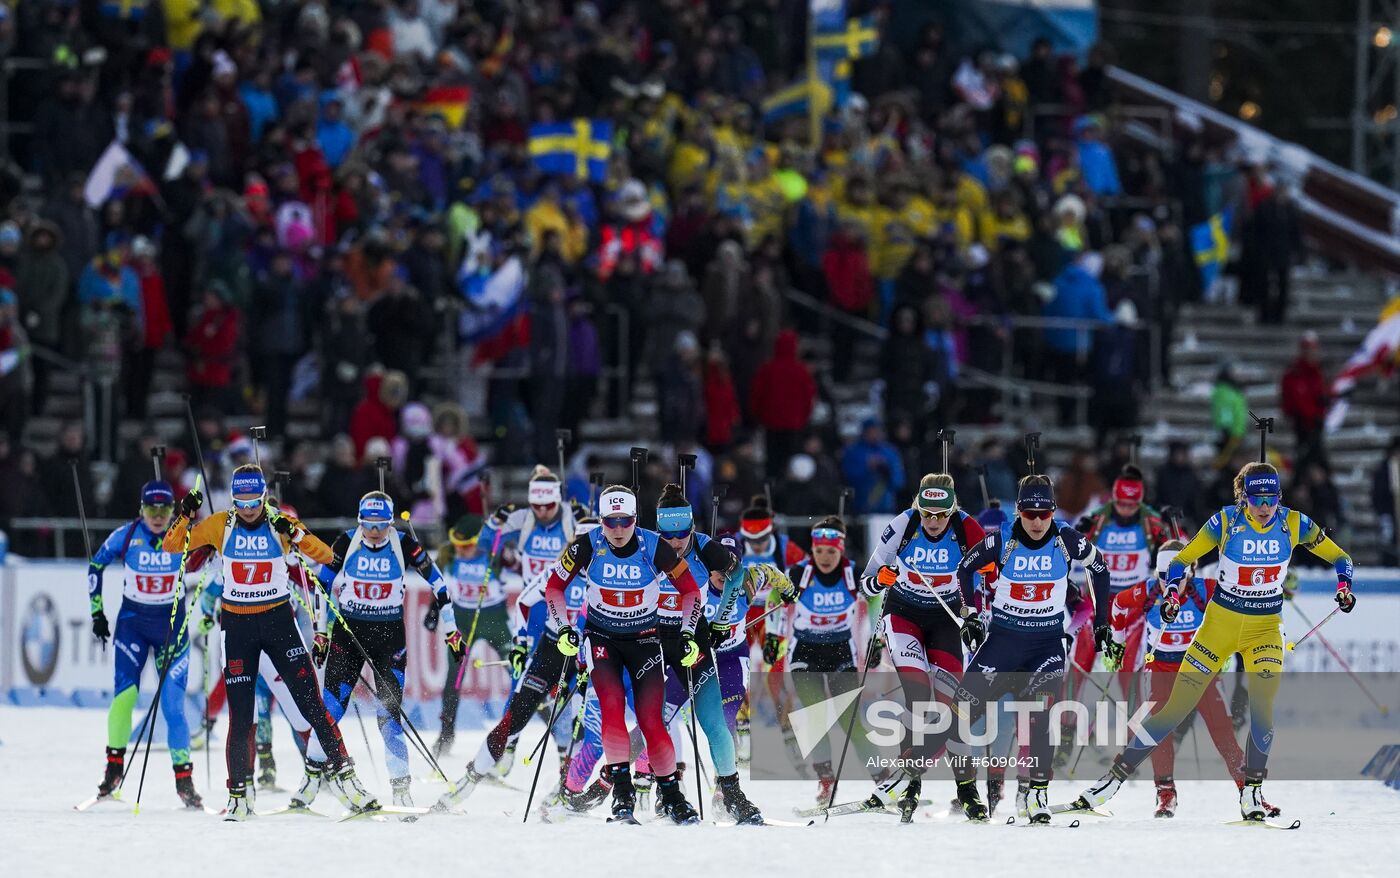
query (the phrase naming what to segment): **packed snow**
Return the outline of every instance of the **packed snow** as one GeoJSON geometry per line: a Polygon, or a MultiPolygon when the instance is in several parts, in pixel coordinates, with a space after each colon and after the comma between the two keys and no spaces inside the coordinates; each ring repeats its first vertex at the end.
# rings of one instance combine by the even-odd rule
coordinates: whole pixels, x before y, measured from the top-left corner
{"type": "MultiPolygon", "coordinates": [[[[1010,803],[1003,803],[990,825],[971,825],[947,813],[951,783],[930,782],[924,792],[937,804],[922,809],[909,827],[884,814],[848,816],[807,827],[675,827],[658,821],[639,827],[606,825],[604,807],[564,823],[520,822],[533,769],[518,762],[506,781],[521,790],[482,786],[465,802],[465,815],[430,815],[415,823],[357,821],[348,823],[303,816],[267,816],[240,825],[179,808],[166,752],[153,749],[139,816],[128,807],[137,790],[134,771],[123,790],[128,804],[109,803],[78,813],[72,806],[93,794],[103,771],[105,710],[0,707],[0,715],[0,873],[6,876],[162,875],[470,875],[557,874],[572,876],[666,873],[757,875],[923,875],[948,868],[1010,873],[1093,875],[1166,868],[1191,875],[1394,875],[1400,852],[1400,793],[1374,781],[1266,784],[1267,797],[1304,826],[1293,833],[1222,825],[1238,816],[1235,789],[1226,782],[1179,782],[1180,810],[1173,820],[1155,820],[1151,781],[1132,781],[1111,804],[1113,819],[1083,818],[1077,829],[1005,826],[1010,803]]],[[[811,806],[815,782],[747,783],[749,796],[771,817],[797,823],[793,808],[811,806]]],[[[388,801],[381,740],[370,726],[371,754],[353,721],[346,721],[345,738],[366,785],[388,801]]],[[[274,734],[280,786],[291,787],[300,779],[300,761],[287,725],[278,717],[274,734]]],[[[217,731],[212,789],[205,781],[204,751],[194,755],[196,785],[214,809],[224,805],[222,728],[217,731]]],[[[456,776],[485,733],[463,729],[443,767],[456,776]]],[[[1100,767],[1080,767],[1080,779],[1055,781],[1051,801],[1068,801],[1100,767]]],[[[422,779],[414,784],[415,801],[427,806],[446,786],[422,779]]],[[[255,806],[264,811],[286,804],[290,792],[261,792],[255,806]]],[[[868,795],[868,784],[845,780],[837,797],[844,801],[868,795]]],[[[556,759],[550,746],[541,773],[541,795],[554,782],[556,759]]],[[[522,737],[522,752],[538,740],[544,725],[536,719],[522,737]]],[[[326,813],[341,813],[338,804],[324,791],[315,806],[326,813]]],[[[431,773],[415,754],[415,775],[431,773]]],[[[687,796],[694,797],[694,778],[687,775],[687,796]]]]}

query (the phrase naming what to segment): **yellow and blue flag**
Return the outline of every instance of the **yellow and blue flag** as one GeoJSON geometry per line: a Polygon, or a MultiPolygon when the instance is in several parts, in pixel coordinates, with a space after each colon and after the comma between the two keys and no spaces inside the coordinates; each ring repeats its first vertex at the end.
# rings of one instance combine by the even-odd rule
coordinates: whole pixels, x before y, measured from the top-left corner
{"type": "Polygon", "coordinates": [[[870,15],[843,22],[839,28],[834,30],[816,29],[813,38],[817,59],[860,59],[874,54],[879,44],[879,30],[875,16],[870,15]]]}
{"type": "Polygon", "coordinates": [[[813,31],[818,33],[838,31],[844,28],[847,16],[846,9],[846,0],[810,0],[809,7],[813,31]]]}
{"type": "Polygon", "coordinates": [[[815,102],[816,113],[823,115],[829,111],[833,102],[833,93],[831,87],[817,78],[801,80],[765,98],[762,104],[763,123],[768,124],[794,116],[807,116],[815,102]]]}
{"type": "Polygon", "coordinates": [[[533,162],[542,172],[554,174],[571,174],[580,178],[602,183],[607,177],[607,165],[611,149],[612,125],[610,121],[580,118],[570,121],[531,125],[528,147],[533,162]]]}
{"type": "Polygon", "coordinates": [[[1230,237],[1232,233],[1232,210],[1228,209],[1214,215],[1207,221],[1190,228],[1190,244],[1201,278],[1203,291],[1211,291],[1229,261],[1230,245],[1230,237]]]}

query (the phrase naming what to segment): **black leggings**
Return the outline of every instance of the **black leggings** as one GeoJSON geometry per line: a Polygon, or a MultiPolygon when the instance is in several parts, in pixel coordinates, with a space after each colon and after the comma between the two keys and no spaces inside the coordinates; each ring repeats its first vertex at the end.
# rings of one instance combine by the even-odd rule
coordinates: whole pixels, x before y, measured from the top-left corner
{"type": "Polygon", "coordinates": [[[241,786],[253,771],[255,739],[254,729],[255,695],[260,655],[265,653],[284,682],[297,708],[310,724],[327,757],[328,766],[339,767],[347,758],[339,731],[322,702],[315,669],[288,602],[254,613],[230,612],[227,606],[221,614],[222,644],[224,660],[224,679],[229,709],[229,727],[226,749],[229,788],[241,786]]]}

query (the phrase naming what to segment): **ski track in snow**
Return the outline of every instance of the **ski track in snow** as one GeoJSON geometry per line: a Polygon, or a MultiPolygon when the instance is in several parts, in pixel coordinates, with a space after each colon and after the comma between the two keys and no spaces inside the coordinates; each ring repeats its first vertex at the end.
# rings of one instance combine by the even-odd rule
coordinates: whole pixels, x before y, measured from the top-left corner
{"type": "MultiPolygon", "coordinates": [[[[1065,875],[1183,872],[1192,875],[1394,875],[1400,858],[1400,793],[1373,782],[1267,783],[1266,796],[1304,826],[1294,833],[1222,825],[1238,816],[1237,795],[1229,782],[1181,782],[1179,815],[1170,821],[1152,818],[1154,793],[1151,781],[1133,781],[1111,802],[1114,819],[1083,817],[1074,831],[1004,826],[1011,802],[1006,800],[988,825],[969,825],[947,815],[941,804],[953,796],[950,780],[926,783],[924,795],[938,804],[921,810],[910,827],[886,815],[852,815],[807,828],[608,826],[599,819],[578,819],[566,824],[521,823],[524,794],[483,785],[464,803],[465,815],[430,815],[413,824],[358,821],[347,824],[312,817],[278,816],[237,824],[179,809],[166,751],[153,747],[140,816],[114,804],[76,813],[71,806],[93,794],[103,768],[104,710],[0,707],[0,874],[10,878],[37,876],[280,876],[501,875],[548,870],[567,876],[674,873],[676,864],[691,874],[914,876],[942,870],[1065,875]]],[[[775,819],[794,821],[792,808],[810,806],[816,782],[747,782],[749,797],[775,819]]],[[[344,734],[364,785],[388,802],[379,736],[371,727],[372,759],[352,721],[344,734]]],[[[221,717],[215,736],[214,790],[206,787],[203,751],[194,753],[194,778],[207,804],[221,809],[225,800],[221,717]]],[[[280,786],[299,783],[301,764],[286,723],[277,719],[274,734],[280,786]]],[[[456,777],[486,731],[463,731],[442,767],[456,777]]],[[[1081,777],[1052,783],[1051,801],[1069,801],[1101,768],[1081,766],[1081,777]]],[[[547,793],[557,775],[553,748],[547,748],[537,796],[547,793]]],[[[415,804],[429,805],[445,785],[415,781],[415,804]]],[[[847,779],[838,794],[843,802],[869,794],[869,785],[847,779]]],[[[528,789],[534,767],[517,762],[508,782],[528,789]]],[[[264,811],[286,804],[290,793],[264,793],[255,804],[264,811]]],[[[521,758],[544,730],[537,718],[521,738],[521,758]]],[[[323,791],[314,807],[338,815],[339,805],[323,791]]],[[[140,755],[123,792],[134,801],[140,755]]],[[[425,776],[429,769],[413,754],[414,776],[425,776]]],[[[687,797],[694,798],[694,776],[686,775],[687,797]]],[[[1358,768],[1371,754],[1357,754],[1358,768]]]]}

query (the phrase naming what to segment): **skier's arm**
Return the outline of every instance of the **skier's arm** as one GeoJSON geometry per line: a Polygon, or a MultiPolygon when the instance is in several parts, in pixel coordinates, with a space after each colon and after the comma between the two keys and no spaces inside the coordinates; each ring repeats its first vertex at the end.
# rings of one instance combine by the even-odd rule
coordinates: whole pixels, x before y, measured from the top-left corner
{"type": "Polygon", "coordinates": [[[1306,549],[1323,561],[1333,563],[1339,584],[1344,583],[1349,590],[1352,584],[1353,568],[1352,559],[1344,550],[1328,537],[1321,527],[1308,516],[1295,511],[1290,514],[1298,516],[1292,531],[1298,535],[1298,545],[1306,549]]]}
{"type": "Polygon", "coordinates": [[[331,562],[333,555],[330,547],[312,533],[296,518],[280,514],[276,517],[287,521],[290,529],[285,533],[275,526],[285,554],[296,552],[305,558],[323,565],[331,562]]]}
{"type": "Polygon", "coordinates": [[[590,540],[586,534],[577,536],[564,551],[550,572],[545,587],[545,600],[549,615],[557,630],[569,626],[565,598],[565,588],[591,561],[592,549],[590,540]]]}
{"type": "Polygon", "coordinates": [[[880,567],[894,563],[898,546],[907,525],[909,512],[906,511],[892,518],[883,531],[866,564],[860,579],[864,581],[868,577],[874,576],[880,567]]]}
{"type": "Polygon", "coordinates": [[[1001,535],[999,530],[987,534],[981,541],[968,549],[959,563],[956,574],[958,578],[959,587],[967,606],[973,606],[969,596],[973,595],[976,574],[989,567],[995,570],[1001,554],[1001,535]]]}
{"type": "Polygon", "coordinates": [[[217,553],[221,550],[220,542],[225,529],[229,512],[220,511],[202,520],[189,529],[189,520],[182,516],[177,518],[167,531],[162,543],[163,551],[177,553],[187,550],[192,551],[203,546],[213,547],[217,553]],[[189,537],[189,546],[184,545],[187,532],[189,537]]]}
{"type": "Polygon", "coordinates": [[[1085,536],[1071,527],[1064,526],[1060,527],[1060,538],[1067,549],[1071,561],[1081,561],[1089,577],[1091,586],[1090,593],[1094,603],[1094,625],[1095,629],[1108,624],[1110,605],[1110,577],[1107,563],[1095,545],[1085,536]]]}
{"type": "Polygon", "coordinates": [[[658,540],[653,558],[655,567],[666,575],[679,592],[681,599],[682,632],[693,634],[703,616],[702,593],[686,561],[678,556],[668,543],[663,540],[658,540]]]}
{"type": "Polygon", "coordinates": [[[1187,567],[1206,555],[1210,551],[1218,547],[1221,541],[1223,529],[1221,513],[1217,511],[1200,529],[1197,533],[1175,557],[1170,565],[1167,579],[1169,586],[1180,589],[1187,567]]]}
{"type": "Polygon", "coordinates": [[[1110,616],[1111,631],[1114,643],[1125,644],[1128,631],[1137,619],[1142,615],[1146,596],[1146,585],[1139,583],[1120,592],[1113,598],[1110,616]]]}
{"type": "MultiPolygon", "coordinates": [[[[428,551],[411,535],[401,536],[400,544],[405,560],[427,583],[440,610],[451,602],[447,583],[428,551]]],[[[450,637],[457,630],[454,612],[440,614],[440,620],[445,634],[450,637]]]]}
{"type": "Polygon", "coordinates": [[[336,539],[331,548],[331,560],[317,566],[317,580],[323,589],[330,591],[336,577],[342,570],[351,541],[349,534],[342,532],[336,539]]]}
{"type": "Polygon", "coordinates": [[[98,548],[90,560],[87,576],[90,604],[92,612],[102,611],[102,581],[104,568],[119,559],[126,532],[130,529],[131,525],[123,525],[112,532],[98,548]]]}

